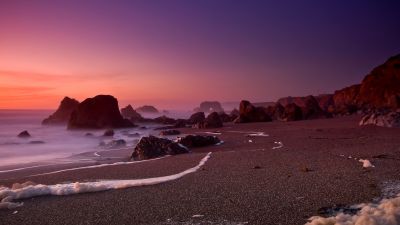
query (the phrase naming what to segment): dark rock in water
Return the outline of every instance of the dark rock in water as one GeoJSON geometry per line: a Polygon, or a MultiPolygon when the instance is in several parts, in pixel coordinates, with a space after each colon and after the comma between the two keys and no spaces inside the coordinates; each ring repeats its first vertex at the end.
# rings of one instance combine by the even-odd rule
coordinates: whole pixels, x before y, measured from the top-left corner
{"type": "Polygon", "coordinates": [[[187,123],[188,123],[187,120],[183,119],[177,119],[175,124],[175,128],[181,128],[186,127],[187,123]]]}
{"type": "Polygon", "coordinates": [[[114,136],[114,130],[110,129],[108,130],[106,130],[103,135],[104,136],[114,136]]]}
{"type": "Polygon", "coordinates": [[[187,153],[189,152],[188,148],[181,145],[168,139],[153,137],[155,136],[145,137],[141,138],[139,142],[136,146],[131,156],[132,159],[139,160],[154,158],[166,155],[173,155],[187,153]]]}
{"type": "Polygon", "coordinates": [[[18,134],[18,137],[23,138],[27,138],[31,137],[31,136],[28,131],[24,130],[26,131],[22,131],[22,132],[18,134]]]}
{"type": "Polygon", "coordinates": [[[89,98],[80,103],[76,109],[72,113],[68,125],[68,129],[81,128],[113,128],[132,127],[135,125],[130,121],[123,118],[120,113],[117,99],[112,96],[108,95],[98,95],[93,98],[89,98]]]}
{"type": "Polygon", "coordinates": [[[153,119],[154,122],[162,124],[175,124],[176,122],[176,120],[172,118],[167,117],[164,115],[153,119]]]}
{"type": "Polygon", "coordinates": [[[283,120],[286,121],[293,121],[302,120],[303,118],[303,116],[301,108],[294,103],[289,103],[285,108],[285,110],[283,116],[283,120]]]}
{"type": "Polygon", "coordinates": [[[42,141],[30,141],[29,144],[43,144],[46,142],[42,141]]]}
{"type": "Polygon", "coordinates": [[[90,137],[88,136],[93,136],[93,134],[91,133],[86,133],[85,136],[90,137]]]}
{"type": "Polygon", "coordinates": [[[272,121],[271,117],[268,114],[266,108],[262,107],[256,107],[252,105],[249,101],[243,100],[242,100],[240,104],[240,106],[239,110],[240,114],[239,116],[234,122],[238,123],[259,122],[267,122],[272,121]]]}
{"type": "Polygon", "coordinates": [[[399,112],[395,112],[391,111],[392,112],[374,112],[364,116],[360,122],[359,124],[360,126],[367,125],[372,125],[384,127],[400,127],[400,110],[399,112]]]}
{"type": "Polygon", "coordinates": [[[117,139],[119,140],[113,140],[109,142],[108,143],[104,141],[100,142],[100,144],[99,145],[103,147],[110,148],[116,148],[125,147],[127,143],[126,142],[126,141],[122,139],[117,139]]]}
{"type": "Polygon", "coordinates": [[[218,112],[219,116],[223,123],[231,122],[237,117],[233,118],[229,115],[224,112],[219,112],[219,114],[218,112]]]}
{"type": "Polygon", "coordinates": [[[69,121],[71,113],[76,109],[79,104],[80,103],[76,100],[68,97],[66,97],[61,101],[60,105],[56,111],[51,115],[47,118],[42,121],[42,124],[46,125],[55,124],[65,124],[69,121]]]}
{"type": "Polygon", "coordinates": [[[326,118],[330,117],[330,115],[321,109],[319,104],[318,102],[313,96],[309,95],[310,96],[305,97],[304,102],[304,107],[302,107],[302,112],[304,120],[305,119],[311,119],[326,118]]]}
{"type": "Polygon", "coordinates": [[[160,134],[161,135],[165,136],[172,135],[178,135],[182,133],[178,130],[163,130],[165,131],[161,131],[160,134]]]}
{"type": "Polygon", "coordinates": [[[139,122],[143,120],[144,118],[139,113],[135,111],[131,105],[129,105],[124,108],[121,109],[121,115],[125,118],[129,119],[133,122],[139,122]]]}
{"type": "Polygon", "coordinates": [[[230,115],[230,116],[232,120],[233,121],[238,118],[240,114],[239,110],[235,108],[235,109],[232,110],[229,115],[230,115]]]}
{"type": "Polygon", "coordinates": [[[190,135],[189,135],[180,139],[178,142],[183,145],[189,148],[194,147],[202,147],[212,145],[216,145],[214,144],[220,143],[220,139],[218,137],[212,136],[191,135],[190,135]]]}
{"type": "Polygon", "coordinates": [[[211,113],[214,112],[224,112],[224,111],[221,105],[218,101],[205,101],[200,104],[200,107],[195,109],[194,111],[199,112],[211,113]]]}
{"type": "Polygon", "coordinates": [[[218,113],[216,112],[212,112],[214,113],[209,114],[205,120],[204,123],[200,124],[199,123],[199,128],[218,128],[223,126],[223,123],[218,113]]]}
{"type": "Polygon", "coordinates": [[[136,112],[137,111],[141,113],[150,113],[155,114],[160,112],[153,106],[147,105],[146,105],[136,108],[136,112]]]}
{"type": "Polygon", "coordinates": [[[199,112],[192,114],[190,117],[187,122],[190,124],[194,124],[203,123],[205,120],[205,116],[204,112],[199,112]]]}

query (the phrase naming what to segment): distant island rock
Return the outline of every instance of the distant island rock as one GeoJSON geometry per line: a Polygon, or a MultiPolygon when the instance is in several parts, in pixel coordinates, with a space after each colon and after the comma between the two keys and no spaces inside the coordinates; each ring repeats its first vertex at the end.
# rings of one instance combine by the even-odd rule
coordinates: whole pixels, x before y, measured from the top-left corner
{"type": "Polygon", "coordinates": [[[114,128],[129,127],[133,127],[134,125],[130,120],[124,119],[120,113],[117,99],[110,95],[99,95],[92,98],[89,98],[80,103],[77,107],[71,114],[68,124],[68,129],[81,128],[93,128],[97,129],[102,128],[114,128]]]}
{"type": "Polygon", "coordinates": [[[136,111],[140,113],[152,113],[154,114],[159,113],[159,110],[153,106],[149,105],[146,105],[136,108],[136,111]]]}
{"type": "Polygon", "coordinates": [[[131,105],[129,105],[121,109],[121,113],[123,117],[129,119],[133,122],[139,122],[144,120],[144,119],[140,113],[139,114],[136,110],[135,111],[131,105]]]}
{"type": "Polygon", "coordinates": [[[79,104],[80,103],[76,100],[68,97],[65,97],[61,102],[57,110],[51,115],[47,118],[42,121],[43,126],[44,125],[59,124],[65,124],[69,121],[71,113],[76,109],[79,104]]]}
{"type": "Polygon", "coordinates": [[[199,107],[194,109],[195,112],[202,112],[207,113],[218,112],[224,112],[224,108],[223,110],[221,103],[217,101],[203,101],[205,102],[201,102],[199,107]]]}

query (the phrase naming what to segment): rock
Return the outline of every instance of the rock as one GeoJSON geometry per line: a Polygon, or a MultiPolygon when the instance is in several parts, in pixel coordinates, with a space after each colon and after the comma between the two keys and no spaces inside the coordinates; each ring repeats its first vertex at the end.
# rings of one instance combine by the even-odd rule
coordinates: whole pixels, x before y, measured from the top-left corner
{"type": "Polygon", "coordinates": [[[329,113],[333,113],[334,105],[333,94],[321,94],[323,95],[314,96],[317,101],[319,105],[322,110],[329,113]]]}
{"type": "Polygon", "coordinates": [[[154,158],[166,155],[173,155],[187,153],[189,152],[188,148],[179,144],[168,139],[163,138],[159,138],[151,136],[141,138],[139,142],[136,146],[131,156],[132,159],[139,160],[154,158]]]}
{"type": "Polygon", "coordinates": [[[55,124],[65,124],[69,121],[71,114],[77,107],[79,103],[77,100],[67,97],[65,97],[61,102],[57,110],[51,115],[47,118],[42,121],[42,124],[46,125],[55,124]]]}
{"type": "Polygon", "coordinates": [[[223,123],[218,113],[216,112],[212,112],[214,113],[209,114],[203,123],[198,126],[201,128],[218,128],[223,126],[223,123]]]}
{"type": "Polygon", "coordinates": [[[231,122],[237,117],[233,118],[229,115],[224,112],[219,112],[219,116],[223,123],[231,122]]]}
{"type": "Polygon", "coordinates": [[[268,114],[271,118],[271,119],[278,120],[282,120],[285,108],[278,102],[273,106],[268,106],[266,110],[268,114]]]}
{"type": "Polygon", "coordinates": [[[165,136],[174,135],[178,135],[182,133],[178,130],[163,130],[165,131],[161,131],[160,134],[161,135],[165,136]]]}
{"type": "Polygon", "coordinates": [[[218,101],[203,101],[205,102],[201,102],[200,107],[196,108],[195,111],[198,112],[210,113],[215,112],[222,112],[224,111],[221,105],[218,101]]]}
{"type": "Polygon", "coordinates": [[[113,140],[107,143],[103,141],[102,142],[101,141],[99,145],[106,148],[116,148],[125,147],[127,143],[126,142],[125,140],[121,139],[116,139],[118,140],[113,140]]]}
{"type": "Polygon", "coordinates": [[[89,132],[84,134],[86,135],[84,136],[90,137],[88,136],[93,136],[93,134],[89,132]]]}
{"type": "Polygon", "coordinates": [[[267,110],[263,107],[256,107],[252,105],[249,101],[242,100],[240,104],[239,113],[240,113],[239,117],[233,121],[237,123],[258,122],[267,122],[272,121],[271,117],[268,115],[267,110]]]}
{"type": "Polygon", "coordinates": [[[302,109],[294,103],[289,103],[291,104],[286,105],[285,110],[283,116],[283,120],[286,121],[293,121],[302,120],[303,118],[302,109]]]}
{"type": "Polygon", "coordinates": [[[103,135],[104,136],[114,136],[114,130],[110,129],[108,130],[106,130],[103,135]]]}
{"type": "Polygon", "coordinates": [[[158,117],[153,119],[153,120],[155,123],[166,124],[175,124],[176,122],[176,120],[172,118],[167,117],[165,115],[158,117]]]}
{"type": "Polygon", "coordinates": [[[92,98],[89,98],[80,103],[76,109],[72,113],[68,125],[68,129],[81,128],[113,128],[132,127],[135,125],[128,120],[123,118],[119,111],[117,99],[112,96],[108,95],[99,95],[92,98]]]}
{"type": "Polygon", "coordinates": [[[26,131],[22,131],[22,132],[18,134],[18,137],[23,138],[27,138],[31,137],[31,136],[28,131],[24,130],[26,131]]]}
{"type": "Polygon", "coordinates": [[[335,107],[334,112],[336,114],[344,115],[348,114],[352,114],[357,111],[358,107],[357,104],[357,100],[360,88],[360,85],[353,85],[349,87],[347,87],[338,91],[335,91],[333,98],[334,103],[335,107]]]}
{"type": "Polygon", "coordinates": [[[46,142],[42,141],[30,141],[29,144],[43,144],[46,142]]]}
{"type": "Polygon", "coordinates": [[[308,96],[304,98],[304,107],[302,107],[302,111],[303,119],[311,119],[326,118],[330,117],[330,115],[321,109],[319,104],[317,100],[311,95],[308,96]]]}
{"type": "Polygon", "coordinates": [[[192,114],[188,120],[187,122],[190,124],[196,124],[203,123],[205,120],[205,116],[204,112],[199,112],[192,114]]]}
{"type": "Polygon", "coordinates": [[[178,142],[183,145],[189,148],[196,147],[202,147],[212,145],[216,145],[214,144],[220,143],[220,139],[218,137],[212,136],[191,135],[190,135],[180,138],[178,142]]]}
{"type": "Polygon", "coordinates": [[[233,122],[236,118],[238,118],[240,114],[239,110],[235,108],[236,109],[234,109],[229,113],[231,114],[229,114],[232,119],[233,122]]]}
{"type": "Polygon", "coordinates": [[[186,127],[187,123],[188,123],[187,120],[183,119],[177,119],[174,127],[177,128],[181,128],[186,127]]]}
{"type": "Polygon", "coordinates": [[[137,111],[141,113],[148,113],[155,114],[159,113],[158,109],[157,109],[153,106],[147,105],[146,105],[136,108],[136,112],[137,111]]]}
{"type": "Polygon", "coordinates": [[[124,108],[121,109],[121,115],[125,118],[129,119],[133,122],[139,122],[143,120],[144,119],[139,113],[135,111],[131,105],[129,105],[124,108]]]}
{"type": "Polygon", "coordinates": [[[396,112],[390,111],[392,112],[376,112],[365,115],[362,119],[359,124],[360,126],[367,125],[372,125],[384,127],[400,127],[400,112],[396,112]]]}

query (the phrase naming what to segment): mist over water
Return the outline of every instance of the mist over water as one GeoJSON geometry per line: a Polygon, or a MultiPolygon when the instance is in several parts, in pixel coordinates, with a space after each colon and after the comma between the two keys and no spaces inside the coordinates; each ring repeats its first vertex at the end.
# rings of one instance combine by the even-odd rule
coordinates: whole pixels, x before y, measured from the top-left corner
{"type": "MultiPolygon", "coordinates": [[[[153,128],[160,125],[152,124],[145,124],[147,129],[141,128],[142,124],[138,127],[126,129],[114,129],[115,133],[114,137],[102,137],[105,129],[93,130],[67,130],[66,125],[62,126],[45,126],[40,124],[42,120],[52,113],[52,111],[44,110],[0,110],[0,168],[18,168],[33,163],[54,162],[66,160],[85,160],[84,154],[80,157],[74,157],[80,154],[91,152],[90,157],[86,157],[87,160],[96,158],[95,152],[108,151],[114,150],[99,146],[101,142],[107,143],[113,140],[117,140],[121,139],[125,140],[127,145],[122,148],[133,148],[141,136],[153,133],[157,134],[158,132],[153,131],[153,128]],[[31,134],[31,138],[20,138],[16,136],[25,129],[31,134]],[[91,133],[91,136],[86,136],[87,133],[91,133]],[[42,143],[31,143],[33,142],[44,142],[42,143]]],[[[164,115],[174,118],[187,118],[190,112],[171,111],[164,115]]],[[[143,115],[148,118],[160,116],[163,114],[143,115]]]]}

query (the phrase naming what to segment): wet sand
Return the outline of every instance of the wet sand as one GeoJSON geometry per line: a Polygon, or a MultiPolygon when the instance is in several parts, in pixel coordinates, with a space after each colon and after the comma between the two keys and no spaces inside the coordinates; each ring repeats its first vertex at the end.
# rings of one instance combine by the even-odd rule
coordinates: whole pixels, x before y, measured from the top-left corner
{"type": "Polygon", "coordinates": [[[157,185],[66,196],[46,196],[23,200],[24,206],[11,210],[0,210],[0,224],[247,224],[304,224],[310,216],[318,215],[318,210],[323,207],[331,207],[338,204],[349,205],[365,202],[370,202],[381,195],[380,185],[385,181],[400,180],[400,128],[358,127],[359,117],[346,117],[332,119],[291,122],[254,123],[248,124],[225,124],[225,128],[208,130],[188,129],[180,129],[186,134],[208,131],[221,131],[220,137],[225,143],[219,146],[194,149],[191,154],[167,157],[162,159],[134,164],[72,171],[40,176],[26,177],[30,175],[71,167],[66,165],[1,174],[0,185],[9,186],[16,182],[32,181],[44,184],[52,184],[75,181],[91,181],[101,179],[132,179],[164,176],[178,173],[194,166],[209,152],[213,152],[206,164],[198,171],[177,180],[157,185]],[[354,157],[370,160],[375,168],[365,168],[354,157]],[[247,136],[246,132],[264,132],[270,136],[247,136]],[[278,146],[275,142],[281,142],[284,147],[272,149],[278,146]]]}

